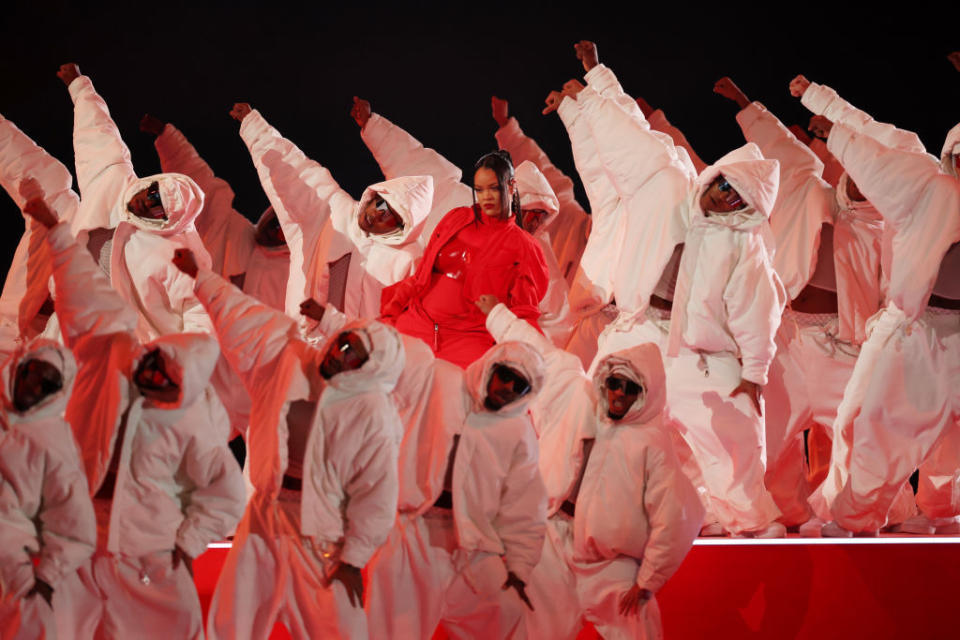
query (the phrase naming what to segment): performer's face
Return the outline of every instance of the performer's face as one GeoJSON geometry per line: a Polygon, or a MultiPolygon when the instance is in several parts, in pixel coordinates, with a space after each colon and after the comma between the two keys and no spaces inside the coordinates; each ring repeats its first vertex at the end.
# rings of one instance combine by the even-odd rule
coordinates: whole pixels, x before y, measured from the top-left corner
{"type": "Polygon", "coordinates": [[[533,236],[548,216],[548,212],[542,209],[521,209],[521,227],[533,236]]]}
{"type": "Polygon", "coordinates": [[[530,384],[522,374],[514,369],[505,365],[499,364],[494,367],[487,385],[487,395],[484,401],[484,405],[488,410],[496,411],[528,393],[530,389],[530,384]]]}
{"type": "Polygon", "coordinates": [[[166,219],[166,214],[163,208],[159,191],[159,185],[157,181],[150,184],[150,185],[136,193],[127,204],[127,210],[134,215],[141,218],[153,220],[166,219]]]}
{"type": "Polygon", "coordinates": [[[495,218],[503,218],[510,214],[509,209],[509,203],[511,202],[514,185],[512,180],[505,186],[501,184],[496,172],[492,168],[482,167],[476,171],[474,178],[474,190],[477,203],[484,215],[495,218]]]}
{"type": "Polygon", "coordinates": [[[15,374],[13,395],[14,405],[18,412],[23,412],[34,406],[50,395],[62,389],[62,375],[51,363],[36,359],[30,359],[20,363],[17,367],[15,374]]]}
{"type": "Polygon", "coordinates": [[[376,195],[370,199],[359,214],[358,223],[361,229],[368,233],[375,235],[383,235],[403,227],[402,219],[390,205],[380,195],[376,195]]]}
{"type": "Polygon", "coordinates": [[[621,376],[611,375],[604,382],[608,408],[608,416],[614,420],[622,419],[644,391],[643,387],[637,383],[621,376]]]}
{"type": "Polygon", "coordinates": [[[320,365],[320,374],[327,380],[341,372],[358,369],[369,359],[369,355],[359,335],[353,332],[343,332],[331,344],[320,365]]]}
{"type": "Polygon", "coordinates": [[[166,371],[164,357],[161,351],[155,348],[142,357],[134,374],[134,382],[143,395],[151,399],[163,402],[173,402],[177,400],[181,390],[172,380],[166,371]]]}
{"type": "Polygon", "coordinates": [[[733,188],[731,184],[721,175],[718,175],[702,195],[700,199],[700,206],[703,212],[718,213],[729,213],[744,208],[746,204],[740,195],[733,188]]]}
{"type": "Polygon", "coordinates": [[[285,238],[278,218],[272,206],[263,214],[256,227],[255,238],[256,243],[262,246],[269,247],[276,247],[285,245],[285,238]]]}

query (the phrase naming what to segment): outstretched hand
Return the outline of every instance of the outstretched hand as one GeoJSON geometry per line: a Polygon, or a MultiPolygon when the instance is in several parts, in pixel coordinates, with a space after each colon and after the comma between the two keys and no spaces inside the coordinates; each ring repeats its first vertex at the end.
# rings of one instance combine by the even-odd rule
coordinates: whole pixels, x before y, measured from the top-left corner
{"type": "Polygon", "coordinates": [[[243,121],[245,117],[251,113],[253,109],[249,103],[241,102],[237,102],[233,107],[229,113],[229,115],[239,122],[243,121]]]}
{"type": "Polygon", "coordinates": [[[801,98],[809,87],[811,83],[804,75],[798,75],[789,83],[789,89],[792,96],[797,98],[801,98]]]}
{"type": "Polygon", "coordinates": [[[62,65],[61,65],[56,74],[68,88],[73,81],[81,75],[79,68],[75,63],[67,63],[62,65]]]}
{"type": "Polygon", "coordinates": [[[299,310],[301,314],[318,322],[322,321],[325,311],[325,307],[312,298],[309,298],[300,303],[299,310]]]}
{"type": "Polygon", "coordinates": [[[492,95],[491,100],[491,106],[493,118],[501,128],[506,125],[509,119],[509,102],[492,95]]]}
{"type": "Polygon", "coordinates": [[[182,272],[192,278],[196,278],[198,273],[198,266],[194,254],[190,249],[182,248],[177,248],[174,252],[172,263],[182,272]]]}
{"type": "Polygon", "coordinates": [[[763,416],[761,404],[762,388],[759,384],[742,378],[737,387],[730,392],[729,397],[734,397],[740,394],[746,394],[751,401],[757,411],[758,415],[763,416]]]}
{"type": "Polygon", "coordinates": [[[585,87],[578,79],[571,79],[564,83],[561,92],[563,96],[576,100],[579,94],[585,87]]]}
{"type": "Polygon", "coordinates": [[[57,217],[50,209],[41,196],[30,198],[24,205],[23,212],[30,217],[48,229],[56,225],[58,221],[57,217]]]}
{"type": "Polygon", "coordinates": [[[545,100],[546,107],[542,110],[542,114],[546,115],[556,111],[559,107],[564,97],[562,93],[554,90],[549,93],[545,100]]]}
{"type": "Polygon", "coordinates": [[[574,45],[577,59],[582,62],[585,72],[588,72],[599,64],[597,48],[594,42],[586,40],[582,40],[574,45]]]}
{"type": "Polygon", "coordinates": [[[733,82],[731,78],[724,76],[715,83],[714,92],[736,103],[742,109],[749,105],[750,101],[740,88],[733,82]]]}
{"type": "Polygon", "coordinates": [[[358,568],[346,563],[341,563],[331,577],[331,580],[336,580],[342,583],[346,591],[351,604],[353,607],[363,608],[364,604],[363,599],[363,592],[364,588],[361,570],[358,568]]]}
{"type": "Polygon", "coordinates": [[[619,613],[624,616],[634,615],[638,615],[643,605],[652,598],[652,593],[649,589],[641,588],[635,584],[622,595],[619,602],[619,613]]]}
{"type": "Polygon", "coordinates": [[[155,136],[160,136],[166,126],[166,123],[150,114],[144,114],[139,124],[139,127],[142,132],[151,134],[155,136]]]}
{"type": "Polygon", "coordinates": [[[501,589],[505,591],[509,588],[514,588],[517,592],[520,598],[532,612],[535,609],[525,592],[525,583],[512,571],[508,573],[507,579],[501,589]]]}
{"type": "Polygon", "coordinates": [[[353,104],[350,111],[351,116],[362,130],[370,118],[372,114],[370,102],[353,95],[353,104]]]}

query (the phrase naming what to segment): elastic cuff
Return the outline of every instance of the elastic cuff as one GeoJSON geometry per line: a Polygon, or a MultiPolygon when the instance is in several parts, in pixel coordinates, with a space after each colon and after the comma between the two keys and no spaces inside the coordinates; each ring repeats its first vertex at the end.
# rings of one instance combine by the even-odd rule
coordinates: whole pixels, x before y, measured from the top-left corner
{"type": "Polygon", "coordinates": [[[71,82],[68,86],[68,91],[74,103],[79,98],[81,93],[86,89],[93,90],[92,81],[86,75],[80,75],[71,82]]]}
{"type": "Polygon", "coordinates": [[[809,86],[801,98],[801,104],[815,114],[822,116],[833,97],[831,94],[835,94],[831,88],[811,82],[809,86]]]}
{"type": "Polygon", "coordinates": [[[744,108],[736,115],[736,119],[741,128],[745,130],[754,125],[767,111],[761,103],[757,102],[751,102],[748,106],[744,108]]]}
{"type": "Polygon", "coordinates": [[[347,540],[342,550],[340,558],[341,562],[349,564],[358,568],[364,568],[375,550],[369,549],[363,545],[347,540]]]}
{"type": "Polygon", "coordinates": [[[187,521],[185,521],[178,532],[176,540],[176,545],[188,554],[190,557],[195,558],[205,552],[207,548],[208,540],[204,537],[199,535],[199,532],[187,521]]]}
{"type": "Polygon", "coordinates": [[[584,77],[589,86],[593,87],[598,93],[617,85],[618,81],[614,73],[602,63],[600,63],[584,75],[584,77]]]}
{"type": "Polygon", "coordinates": [[[851,128],[839,123],[834,123],[827,140],[827,148],[842,165],[843,154],[846,148],[857,136],[856,132],[851,128]]]}
{"type": "Polygon", "coordinates": [[[511,322],[517,319],[515,314],[503,303],[499,302],[488,314],[486,318],[486,327],[488,331],[498,342],[502,341],[507,330],[511,322]]]}

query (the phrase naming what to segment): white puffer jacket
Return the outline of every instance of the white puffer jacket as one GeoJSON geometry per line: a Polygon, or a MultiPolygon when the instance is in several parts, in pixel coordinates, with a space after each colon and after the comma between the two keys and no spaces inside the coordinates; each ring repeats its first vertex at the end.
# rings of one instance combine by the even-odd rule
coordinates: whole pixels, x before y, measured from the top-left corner
{"type": "Polygon", "coordinates": [[[324,303],[328,300],[331,264],[346,255],[350,255],[343,311],[350,317],[374,318],[380,316],[381,290],[413,273],[415,262],[422,253],[421,232],[433,202],[433,179],[429,176],[415,176],[399,178],[368,186],[358,202],[338,186],[329,170],[307,157],[290,141],[269,125],[256,109],[241,122],[240,133],[250,152],[265,191],[278,216],[291,252],[291,266],[286,298],[286,312],[293,317],[299,317],[299,304],[309,297],[324,303]],[[387,235],[370,235],[359,228],[358,214],[375,194],[382,196],[402,219],[404,228],[387,235]]]}
{"type": "Polygon", "coordinates": [[[232,531],[244,509],[245,493],[239,467],[221,435],[209,429],[208,404],[201,400],[219,355],[216,340],[205,334],[174,334],[144,344],[136,337],[137,314],[118,296],[87,251],[75,243],[66,224],[61,222],[48,232],[56,291],[56,306],[66,344],[72,350],[80,368],[66,414],[78,442],[90,491],[94,496],[104,480],[115,448],[121,447],[109,522],[106,551],[139,556],[180,547],[194,558],[205,550],[208,543],[222,538],[232,531]],[[163,355],[167,373],[180,389],[180,396],[174,402],[161,402],[143,397],[131,378],[142,356],[157,348],[163,355]],[[117,442],[117,433],[125,419],[123,442],[117,442]]]}
{"type": "Polygon", "coordinates": [[[214,321],[223,350],[250,393],[253,403],[248,440],[250,478],[257,492],[253,500],[270,500],[278,494],[288,463],[288,427],[286,417],[292,402],[303,400],[317,402],[304,453],[301,510],[301,531],[319,544],[343,542],[341,560],[362,568],[387,536],[395,518],[397,499],[397,451],[402,434],[401,422],[389,398],[404,365],[404,351],[398,332],[378,322],[364,321],[344,326],[359,332],[367,344],[370,357],[359,369],[340,373],[324,382],[318,368],[335,334],[319,350],[300,338],[295,321],[253,299],[208,270],[199,273],[195,288],[214,321]]]}
{"type": "Polygon", "coordinates": [[[742,360],[741,378],[763,385],[767,383],[767,372],[776,350],[774,339],[786,301],[786,292],[772,265],[772,238],[768,218],[777,196],[779,164],[776,160],[765,160],[755,144],[750,143],[729,153],[701,173],[684,204],[684,220],[688,228],[674,297],[667,356],[677,356],[681,347],[706,353],[727,352],[742,360]],[[726,214],[705,215],[700,206],[700,196],[721,173],[746,202],[745,208],[726,214]]]}
{"type": "Polygon", "coordinates": [[[63,416],[77,372],[73,356],[66,348],[46,340],[37,340],[17,351],[2,367],[2,413],[0,417],[0,550],[0,592],[6,596],[21,597],[32,588],[36,577],[55,587],[61,578],[73,571],[94,552],[96,541],[96,523],[76,445],[69,426],[63,416]],[[26,360],[41,360],[52,364],[62,375],[62,388],[21,414],[13,404],[14,380],[17,367],[26,360]],[[35,568],[31,558],[39,554],[39,561],[35,568]]]}
{"type": "Polygon", "coordinates": [[[204,194],[204,206],[195,221],[196,228],[212,260],[212,270],[226,278],[245,274],[242,289],[272,307],[283,311],[285,300],[285,291],[290,268],[290,252],[288,246],[266,247],[256,243],[256,225],[233,208],[234,192],[228,183],[214,174],[213,170],[203,159],[182,132],[168,123],[154,142],[164,172],[174,172],[187,175],[199,185],[204,194]]]}
{"type": "Polygon", "coordinates": [[[553,347],[501,303],[488,314],[487,327],[498,340],[521,340],[545,350],[546,371],[543,389],[538,397],[540,411],[533,414],[540,419],[540,469],[547,491],[551,516],[570,497],[584,464],[584,439],[595,439],[577,499],[574,523],[574,546],[578,559],[589,562],[624,556],[635,558],[640,565],[636,584],[656,592],[677,569],[698,533],[705,512],[692,485],[682,471],[661,419],[666,393],[661,353],[655,345],[644,344],[603,357],[592,380],[588,378],[577,358],[553,347]],[[646,392],[621,420],[609,419],[603,382],[614,371],[641,384],[646,392]]]}
{"type": "Polygon", "coordinates": [[[201,265],[210,266],[210,258],[194,226],[194,220],[203,206],[203,193],[194,181],[182,174],[162,174],[140,178],[135,175],[128,148],[124,143],[103,99],[98,95],[88,77],[80,76],[68,86],[75,108],[74,141],[78,187],[82,197],[78,213],[71,224],[74,234],[95,229],[114,229],[110,262],[110,279],[115,289],[139,315],[138,336],[144,342],[159,336],[187,331],[210,332],[210,322],[192,293],[192,281],[174,267],[170,260],[175,249],[183,247],[193,251],[201,265]],[[126,209],[131,197],[154,182],[158,182],[161,200],[167,216],[167,220],[145,220],[134,215],[126,209]]]}
{"type": "Polygon", "coordinates": [[[865,323],[882,307],[884,285],[882,263],[884,236],[884,220],[869,201],[857,202],[851,201],[846,192],[848,177],[842,176],[836,190],[822,179],[823,164],[812,150],[800,142],[771,112],[755,101],[739,113],[737,119],[747,140],[757,144],[764,156],[780,161],[780,179],[777,199],[770,216],[770,224],[776,243],[773,265],[784,284],[789,299],[793,300],[810,281],[818,262],[822,224],[830,224],[833,228],[832,255],[819,257],[832,261],[839,309],[839,340],[860,344],[865,338],[865,323]]]}
{"type": "MultiPolygon", "coordinates": [[[[35,143],[12,122],[0,115],[0,184],[21,210],[29,197],[42,196],[61,221],[73,219],[79,206],[79,198],[72,188],[72,176],[67,168],[35,143]],[[33,179],[41,193],[31,193],[32,187],[25,182],[33,179]]],[[[18,344],[24,344],[45,329],[36,322],[38,312],[52,290],[50,279],[50,266],[43,234],[32,233],[34,221],[24,218],[25,230],[19,242],[5,280],[0,298],[0,354],[11,354],[18,344]]],[[[58,334],[52,326],[50,331],[42,334],[51,337],[58,334]]]]}

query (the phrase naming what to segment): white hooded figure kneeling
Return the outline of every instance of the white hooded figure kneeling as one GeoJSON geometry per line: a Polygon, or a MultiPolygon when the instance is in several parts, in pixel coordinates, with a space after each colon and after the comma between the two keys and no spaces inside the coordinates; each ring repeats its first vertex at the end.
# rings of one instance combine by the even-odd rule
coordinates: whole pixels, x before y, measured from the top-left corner
{"type": "Polygon", "coordinates": [[[251,395],[252,407],[248,441],[250,478],[255,489],[239,527],[212,600],[207,629],[209,638],[266,638],[278,620],[297,638],[368,638],[361,571],[388,534],[395,516],[397,496],[397,451],[402,435],[401,422],[389,397],[404,366],[404,349],[398,332],[374,320],[349,324],[318,349],[300,338],[296,321],[245,294],[209,270],[199,270],[191,254],[178,251],[174,264],[196,280],[196,293],[211,315],[224,352],[251,395]]]}
{"type": "Polygon", "coordinates": [[[78,443],[96,518],[96,552],[56,589],[53,600],[58,635],[65,638],[124,637],[151,638],[200,638],[203,634],[201,609],[192,575],[192,560],[204,552],[210,542],[222,539],[234,528],[242,512],[245,496],[241,472],[224,439],[199,417],[196,408],[205,409],[202,398],[220,353],[215,340],[206,334],[171,334],[146,344],[137,337],[138,316],[113,289],[87,251],[76,243],[66,222],[59,223],[40,199],[29,203],[25,210],[47,229],[46,238],[53,264],[57,312],[63,337],[80,367],[65,414],[78,443]]]}
{"type": "Polygon", "coordinates": [[[367,603],[371,638],[430,639],[440,624],[452,638],[526,638],[523,609],[532,606],[524,588],[541,554],[545,532],[546,497],[538,468],[538,447],[527,408],[543,384],[543,360],[528,344],[514,342],[495,346],[464,371],[460,399],[466,411],[464,420],[457,425],[445,420],[423,421],[407,432],[400,450],[400,469],[417,469],[415,474],[402,474],[395,523],[387,541],[371,561],[367,603]]]}
{"type": "Polygon", "coordinates": [[[68,349],[49,340],[37,339],[16,350],[3,366],[0,405],[0,638],[56,638],[54,616],[50,607],[53,595],[63,579],[75,571],[94,551],[96,539],[95,519],[76,445],[64,414],[77,371],[73,356],[68,349]]]}
{"type": "Polygon", "coordinates": [[[584,372],[578,357],[556,348],[503,305],[486,296],[476,303],[487,314],[487,327],[498,340],[523,340],[544,353],[547,365],[544,386],[532,410],[540,435],[540,470],[548,493],[547,535],[539,563],[530,576],[530,596],[535,608],[526,612],[528,637],[552,639],[576,638],[585,620],[591,622],[602,637],[659,639],[663,636],[655,594],[681,565],[700,528],[705,513],[696,491],[682,470],[663,419],[666,397],[666,379],[660,352],[655,344],[645,343],[602,357],[591,379],[584,372]]]}

